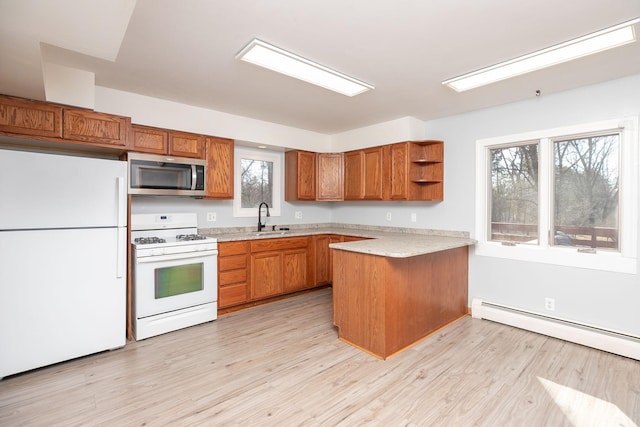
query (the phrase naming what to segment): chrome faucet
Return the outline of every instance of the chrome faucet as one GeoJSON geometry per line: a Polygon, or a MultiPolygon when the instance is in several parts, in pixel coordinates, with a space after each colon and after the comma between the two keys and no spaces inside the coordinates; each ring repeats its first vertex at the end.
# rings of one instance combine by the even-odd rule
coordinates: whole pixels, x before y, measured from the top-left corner
{"type": "Polygon", "coordinates": [[[261,215],[263,204],[266,208],[266,217],[270,217],[269,207],[267,203],[265,202],[261,202],[258,208],[258,232],[261,232],[266,226],[266,218],[265,220],[265,224],[262,223],[261,219],[261,215]]]}

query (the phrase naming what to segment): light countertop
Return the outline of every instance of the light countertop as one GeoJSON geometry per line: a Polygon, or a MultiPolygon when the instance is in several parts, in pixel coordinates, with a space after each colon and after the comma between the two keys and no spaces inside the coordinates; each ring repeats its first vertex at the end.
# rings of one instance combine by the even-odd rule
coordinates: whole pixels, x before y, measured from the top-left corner
{"type": "Polygon", "coordinates": [[[268,231],[259,233],[253,228],[240,227],[236,228],[202,228],[197,231],[202,234],[217,238],[218,242],[226,242],[272,238],[295,237],[325,234],[334,234],[361,237],[368,239],[349,242],[333,243],[328,246],[335,249],[396,258],[403,258],[416,256],[466,246],[474,245],[477,241],[468,237],[468,232],[418,229],[393,227],[364,226],[347,224],[306,224],[302,225],[279,226],[275,228],[290,227],[290,231],[268,231]]]}

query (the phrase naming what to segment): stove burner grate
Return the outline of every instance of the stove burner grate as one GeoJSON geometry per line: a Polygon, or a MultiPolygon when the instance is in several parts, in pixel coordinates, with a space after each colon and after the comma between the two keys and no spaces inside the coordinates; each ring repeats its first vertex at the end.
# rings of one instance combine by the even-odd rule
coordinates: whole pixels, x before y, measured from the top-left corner
{"type": "Polygon", "coordinates": [[[153,236],[149,237],[139,237],[134,239],[134,243],[141,244],[149,244],[162,243],[166,243],[166,241],[164,238],[154,237],[156,236],[153,236]]]}
{"type": "Polygon", "coordinates": [[[180,241],[204,240],[208,238],[207,237],[203,235],[193,234],[180,234],[176,236],[176,241],[180,241]]]}

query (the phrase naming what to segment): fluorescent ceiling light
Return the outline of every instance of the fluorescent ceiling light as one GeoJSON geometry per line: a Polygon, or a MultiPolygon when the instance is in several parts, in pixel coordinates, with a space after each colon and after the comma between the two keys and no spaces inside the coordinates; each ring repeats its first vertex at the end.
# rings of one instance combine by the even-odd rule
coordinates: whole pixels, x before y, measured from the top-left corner
{"type": "Polygon", "coordinates": [[[592,54],[636,41],[633,25],[640,22],[640,18],[635,19],[573,40],[572,40],[526,55],[442,82],[455,90],[460,92],[499,81],[592,54]]]}
{"type": "Polygon", "coordinates": [[[373,86],[343,74],[319,64],[257,39],[254,39],[237,54],[237,58],[304,81],[335,91],[348,96],[354,96],[374,88],[373,86]]]}

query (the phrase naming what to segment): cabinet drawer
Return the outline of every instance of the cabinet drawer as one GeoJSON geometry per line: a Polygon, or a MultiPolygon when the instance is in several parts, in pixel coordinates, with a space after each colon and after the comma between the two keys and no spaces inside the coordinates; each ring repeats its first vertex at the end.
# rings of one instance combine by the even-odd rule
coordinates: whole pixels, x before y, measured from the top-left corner
{"type": "Polygon", "coordinates": [[[308,237],[299,237],[295,238],[280,238],[259,240],[251,241],[251,252],[256,252],[276,250],[291,249],[305,247],[307,247],[308,243],[308,237]]]}
{"type": "Polygon", "coordinates": [[[245,282],[247,279],[247,273],[246,269],[237,269],[239,270],[223,271],[219,273],[219,285],[222,286],[241,282],[245,282]]]}
{"type": "Polygon", "coordinates": [[[222,287],[219,288],[219,295],[218,306],[221,308],[234,305],[243,303],[247,301],[247,284],[245,283],[236,284],[222,287]]]}
{"type": "Polygon", "coordinates": [[[218,245],[219,257],[223,257],[225,256],[232,255],[247,254],[249,251],[249,241],[237,241],[235,242],[220,242],[218,245]]]}
{"type": "Polygon", "coordinates": [[[233,256],[219,257],[218,261],[219,271],[225,271],[243,268],[246,268],[247,264],[246,259],[246,255],[235,255],[233,256]]]}

